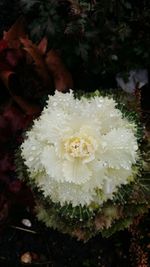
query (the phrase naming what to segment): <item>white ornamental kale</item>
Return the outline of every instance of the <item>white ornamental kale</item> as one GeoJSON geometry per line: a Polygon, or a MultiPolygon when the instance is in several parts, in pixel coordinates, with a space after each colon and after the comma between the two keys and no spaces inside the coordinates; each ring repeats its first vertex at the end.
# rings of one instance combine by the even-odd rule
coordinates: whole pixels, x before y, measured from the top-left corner
{"type": "Polygon", "coordinates": [[[45,197],[49,197],[55,203],[59,202],[61,206],[68,204],[72,204],[72,206],[83,205],[89,205],[93,203],[101,204],[108,199],[112,199],[115,192],[117,192],[119,186],[127,184],[132,180],[134,175],[133,166],[138,159],[138,147],[136,133],[136,126],[133,122],[129,122],[127,118],[124,118],[121,112],[116,106],[116,102],[111,98],[99,96],[88,98],[75,99],[72,91],[66,94],[56,91],[55,96],[50,96],[46,106],[41,115],[34,123],[31,130],[28,131],[25,139],[21,146],[21,154],[29,173],[29,178],[42,190],[45,197]]]}

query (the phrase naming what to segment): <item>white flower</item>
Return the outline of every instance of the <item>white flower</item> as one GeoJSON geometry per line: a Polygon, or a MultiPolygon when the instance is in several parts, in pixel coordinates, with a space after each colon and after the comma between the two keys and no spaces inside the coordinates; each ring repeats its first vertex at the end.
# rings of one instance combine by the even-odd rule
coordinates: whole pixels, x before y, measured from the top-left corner
{"type": "Polygon", "coordinates": [[[32,129],[27,132],[27,137],[21,146],[22,152],[22,156],[29,171],[30,177],[39,188],[41,188],[45,197],[49,196],[53,202],[58,202],[62,205],[70,202],[73,206],[82,205],[89,205],[93,203],[101,204],[108,199],[113,197],[113,193],[116,192],[119,186],[129,183],[129,178],[133,176],[133,164],[135,164],[138,158],[138,149],[137,140],[135,136],[136,128],[135,124],[130,122],[125,118],[123,118],[121,111],[116,108],[116,103],[112,98],[104,97],[95,97],[88,99],[83,97],[79,100],[74,98],[72,91],[66,94],[56,91],[55,96],[50,96],[47,105],[38,120],[35,120],[32,129]]]}

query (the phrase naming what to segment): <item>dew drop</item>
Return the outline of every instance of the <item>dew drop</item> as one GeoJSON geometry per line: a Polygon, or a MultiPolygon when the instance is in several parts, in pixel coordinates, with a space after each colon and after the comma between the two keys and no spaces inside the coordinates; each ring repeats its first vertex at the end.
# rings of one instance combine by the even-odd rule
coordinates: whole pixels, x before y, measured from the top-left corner
{"type": "Polygon", "coordinates": [[[34,158],[33,157],[29,157],[28,161],[29,159],[29,161],[33,161],[34,158]]]}

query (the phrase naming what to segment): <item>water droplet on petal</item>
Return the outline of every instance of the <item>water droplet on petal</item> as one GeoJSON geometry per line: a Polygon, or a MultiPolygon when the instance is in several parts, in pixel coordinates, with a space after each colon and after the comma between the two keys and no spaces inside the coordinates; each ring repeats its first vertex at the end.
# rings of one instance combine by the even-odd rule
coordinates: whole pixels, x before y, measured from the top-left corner
{"type": "Polygon", "coordinates": [[[29,161],[33,161],[34,158],[33,157],[29,157],[28,161],[29,159],[29,161]]]}

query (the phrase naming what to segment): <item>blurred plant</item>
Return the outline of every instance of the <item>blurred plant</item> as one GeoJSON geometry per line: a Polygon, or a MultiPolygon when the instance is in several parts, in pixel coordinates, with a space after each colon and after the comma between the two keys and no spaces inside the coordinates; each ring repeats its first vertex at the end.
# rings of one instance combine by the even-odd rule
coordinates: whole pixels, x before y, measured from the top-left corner
{"type": "MultiPolygon", "coordinates": [[[[130,256],[131,264],[132,266],[143,267],[148,267],[149,265],[149,255],[147,250],[145,246],[146,246],[146,243],[143,247],[142,243],[143,239],[144,238],[142,234],[143,234],[143,229],[142,229],[140,224],[144,217],[142,216],[140,216],[136,218],[133,223],[129,230],[131,234],[130,249],[130,256]],[[134,254],[134,258],[133,256],[134,254]]],[[[145,236],[146,238],[146,235],[145,236]]]]}
{"type": "Polygon", "coordinates": [[[0,11],[1,9],[0,16],[0,35],[1,37],[4,30],[9,28],[14,22],[18,17],[21,11],[19,6],[20,0],[1,0],[0,3],[0,11]]]}
{"type": "Polygon", "coordinates": [[[11,206],[20,204],[31,207],[33,204],[33,199],[30,190],[26,188],[26,186],[17,179],[14,164],[14,151],[22,139],[22,133],[27,126],[28,128],[31,122],[41,111],[43,102],[44,102],[48,94],[52,94],[55,88],[58,90],[63,91],[73,87],[73,84],[71,75],[64,65],[59,55],[56,50],[47,50],[47,39],[43,38],[37,45],[30,41],[25,31],[25,23],[24,19],[20,17],[12,26],[8,31],[3,33],[3,37],[0,41],[0,78],[1,96],[4,92],[8,92],[7,97],[2,99],[0,109],[0,147],[1,151],[0,160],[0,186],[2,183],[0,194],[0,230],[10,215],[11,206]]]}
{"type": "MultiPolygon", "coordinates": [[[[65,63],[73,73],[80,81],[79,85],[81,88],[83,80],[83,85],[89,87],[89,81],[91,77],[96,77],[91,86],[95,87],[96,82],[101,83],[105,78],[105,83],[109,83],[106,79],[109,75],[109,80],[119,72],[124,71],[128,71],[134,68],[150,68],[149,60],[150,50],[149,46],[150,36],[150,2],[147,0],[142,1],[128,0],[89,1],[89,0],[80,1],[74,0],[44,0],[33,0],[29,1],[25,0],[21,0],[22,5],[22,9],[29,23],[29,32],[32,39],[38,42],[44,36],[48,36],[49,48],[59,49],[65,63]]],[[[105,84],[106,88],[109,86],[105,84]]]]}
{"type": "Polygon", "coordinates": [[[25,22],[23,18],[19,18],[15,24],[6,32],[4,32],[3,38],[0,42],[0,77],[3,82],[5,86],[9,90],[10,94],[15,101],[26,113],[31,114],[38,114],[41,108],[36,104],[40,104],[41,98],[47,96],[48,93],[52,93],[56,89],[62,91],[66,90],[73,87],[72,77],[68,71],[65,67],[59,55],[56,50],[51,50],[47,51],[47,39],[43,38],[37,46],[29,40],[25,32],[25,22]]]}

